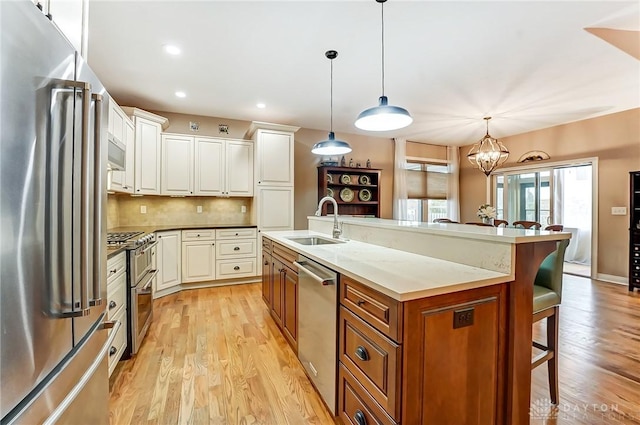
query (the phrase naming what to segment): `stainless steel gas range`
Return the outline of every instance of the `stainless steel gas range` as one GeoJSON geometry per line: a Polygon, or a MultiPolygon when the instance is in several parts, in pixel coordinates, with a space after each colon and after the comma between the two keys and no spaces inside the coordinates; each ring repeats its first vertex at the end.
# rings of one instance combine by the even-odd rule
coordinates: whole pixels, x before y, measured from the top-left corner
{"type": "Polygon", "coordinates": [[[154,248],[157,244],[153,233],[139,232],[116,232],[107,234],[107,242],[109,246],[120,246],[126,248],[127,270],[127,310],[128,314],[127,347],[123,358],[128,358],[137,353],[151,323],[153,315],[152,290],[152,282],[158,271],[153,268],[153,256],[155,252],[154,248]]]}

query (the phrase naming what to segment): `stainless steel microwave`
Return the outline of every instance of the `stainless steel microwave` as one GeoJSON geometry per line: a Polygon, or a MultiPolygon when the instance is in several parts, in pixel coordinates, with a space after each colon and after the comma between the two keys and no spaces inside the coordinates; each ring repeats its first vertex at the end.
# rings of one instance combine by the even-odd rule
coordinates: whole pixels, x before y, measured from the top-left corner
{"type": "Polygon", "coordinates": [[[108,164],[110,169],[112,170],[125,171],[126,149],[126,145],[117,139],[117,138],[110,134],[108,138],[108,164]]]}

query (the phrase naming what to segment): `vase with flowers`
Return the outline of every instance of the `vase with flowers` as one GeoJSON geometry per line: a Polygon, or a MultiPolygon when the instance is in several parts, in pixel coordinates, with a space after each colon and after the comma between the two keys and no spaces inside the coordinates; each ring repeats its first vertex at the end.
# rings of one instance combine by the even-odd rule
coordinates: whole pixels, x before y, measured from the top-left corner
{"type": "Polygon", "coordinates": [[[477,214],[478,218],[479,216],[483,222],[483,223],[492,224],[493,219],[497,218],[496,217],[496,212],[495,208],[488,204],[482,204],[478,209],[477,214]]]}

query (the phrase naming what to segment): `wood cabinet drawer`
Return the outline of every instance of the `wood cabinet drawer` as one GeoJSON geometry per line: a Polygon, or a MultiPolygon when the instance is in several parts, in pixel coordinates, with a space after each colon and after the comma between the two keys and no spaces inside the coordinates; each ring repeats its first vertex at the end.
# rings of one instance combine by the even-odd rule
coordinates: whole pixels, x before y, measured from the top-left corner
{"type": "Polygon", "coordinates": [[[126,271],[126,252],[121,252],[121,253],[107,260],[107,285],[109,285],[122,273],[126,271]]]}
{"type": "Polygon", "coordinates": [[[402,303],[372,289],[346,276],[340,275],[340,302],[365,321],[384,334],[397,342],[401,342],[402,336],[402,303]]]}
{"type": "Polygon", "coordinates": [[[193,230],[182,230],[182,241],[188,241],[209,240],[215,240],[215,229],[195,229],[193,230]]]}
{"type": "Polygon", "coordinates": [[[107,290],[107,316],[109,320],[112,320],[119,311],[120,308],[126,306],[126,292],[127,288],[126,277],[126,273],[122,273],[116,278],[114,282],[108,285],[107,290]]]}
{"type": "Polygon", "coordinates": [[[346,308],[340,306],[339,355],[340,360],[366,390],[387,412],[393,418],[398,419],[400,415],[401,368],[402,348],[356,316],[346,308]]]}
{"type": "Polygon", "coordinates": [[[224,239],[247,238],[256,238],[257,234],[256,228],[234,228],[230,229],[216,229],[216,239],[224,239]]]}
{"type": "Polygon", "coordinates": [[[126,308],[119,309],[118,314],[112,320],[117,320],[121,322],[121,326],[118,331],[108,352],[108,363],[109,375],[111,375],[123,353],[126,347],[127,319],[126,308]]]}
{"type": "Polygon", "coordinates": [[[239,239],[237,240],[224,240],[216,242],[216,258],[221,259],[225,258],[246,257],[256,257],[256,239],[239,239]]]}
{"type": "Polygon", "coordinates": [[[272,246],[273,244],[271,240],[267,238],[263,237],[262,238],[262,249],[265,250],[270,253],[272,252],[272,246]]]}
{"type": "Polygon", "coordinates": [[[256,258],[242,258],[240,259],[216,260],[216,279],[223,279],[245,277],[256,276],[256,258]]]}
{"type": "Polygon", "coordinates": [[[278,257],[283,263],[293,270],[298,270],[292,263],[297,260],[298,254],[294,251],[284,246],[277,243],[273,242],[273,255],[278,257]]]}
{"type": "Polygon", "coordinates": [[[395,425],[398,424],[384,412],[367,392],[356,380],[344,366],[340,362],[338,376],[338,415],[345,425],[395,425]]]}

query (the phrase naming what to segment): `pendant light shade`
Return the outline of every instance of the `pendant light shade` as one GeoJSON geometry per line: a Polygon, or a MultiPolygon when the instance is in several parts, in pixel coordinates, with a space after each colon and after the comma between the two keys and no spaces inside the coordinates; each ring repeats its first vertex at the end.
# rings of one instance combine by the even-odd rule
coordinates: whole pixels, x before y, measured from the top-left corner
{"type": "Polygon", "coordinates": [[[337,58],[338,52],[334,50],[325,51],[325,55],[331,62],[330,109],[330,131],[327,139],[321,141],[315,144],[312,149],[312,153],[315,154],[328,156],[333,155],[342,155],[351,152],[352,150],[348,143],[344,141],[335,139],[335,135],[332,128],[332,110],[333,104],[332,100],[333,86],[333,59],[337,58]]]}
{"type": "Polygon", "coordinates": [[[509,155],[508,149],[499,141],[489,135],[488,127],[488,123],[491,117],[485,117],[487,130],[486,131],[486,135],[477,143],[472,147],[467,156],[470,163],[479,168],[487,176],[506,161],[509,155]]]}
{"type": "Polygon", "coordinates": [[[365,110],[359,114],[355,124],[357,128],[368,131],[385,131],[394,130],[406,127],[412,123],[413,119],[408,111],[404,108],[397,106],[388,105],[388,99],[384,92],[385,63],[384,58],[384,4],[387,0],[375,0],[381,4],[382,29],[381,33],[382,37],[381,49],[382,67],[382,95],[379,97],[379,105],[365,110]]]}

